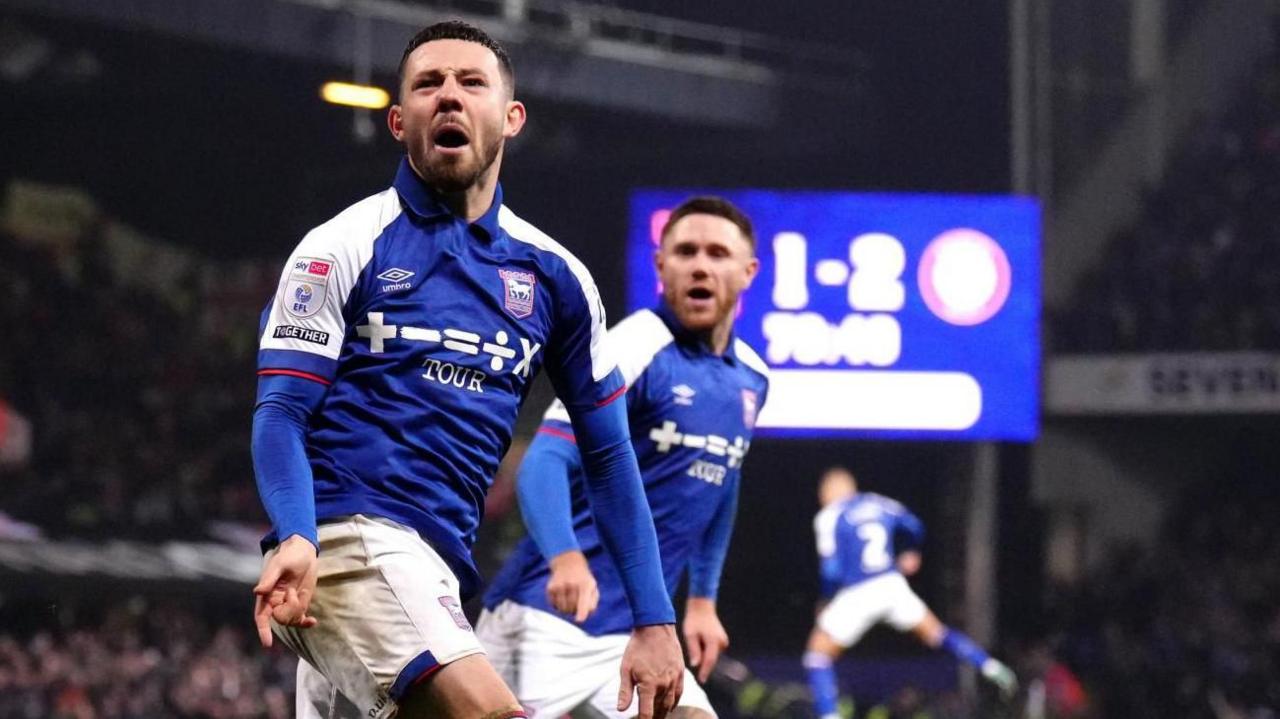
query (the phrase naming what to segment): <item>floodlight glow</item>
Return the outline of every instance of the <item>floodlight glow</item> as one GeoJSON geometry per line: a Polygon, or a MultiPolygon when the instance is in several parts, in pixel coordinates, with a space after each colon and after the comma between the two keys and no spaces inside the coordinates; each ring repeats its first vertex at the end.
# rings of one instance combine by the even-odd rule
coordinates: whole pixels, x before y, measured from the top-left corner
{"type": "Polygon", "coordinates": [[[376,110],[386,108],[390,103],[390,96],[388,92],[379,87],[359,85],[341,82],[326,82],[321,89],[321,97],[327,102],[339,105],[376,110]]]}

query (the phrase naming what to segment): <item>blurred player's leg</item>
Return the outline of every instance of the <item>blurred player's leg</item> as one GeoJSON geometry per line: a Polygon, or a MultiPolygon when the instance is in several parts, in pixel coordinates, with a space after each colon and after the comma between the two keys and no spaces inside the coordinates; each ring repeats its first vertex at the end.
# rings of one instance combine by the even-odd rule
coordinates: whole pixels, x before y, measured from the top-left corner
{"type": "Polygon", "coordinates": [[[835,719],[839,716],[838,709],[839,693],[838,680],[835,672],[834,663],[844,649],[822,630],[815,628],[810,638],[808,647],[803,660],[814,704],[814,710],[819,719],[835,719]]]}
{"type": "Polygon", "coordinates": [[[915,622],[927,611],[911,591],[899,574],[886,574],[841,590],[819,614],[816,626],[810,636],[804,660],[817,715],[823,719],[833,719],[838,716],[838,684],[833,664],[845,650],[858,642],[868,629],[879,622],[886,621],[895,610],[895,603],[903,601],[902,589],[918,603],[896,608],[900,617],[912,617],[915,622]]]}
{"type": "Polygon", "coordinates": [[[944,650],[960,660],[977,668],[983,677],[992,682],[1007,699],[1017,691],[1017,680],[1012,670],[1001,662],[993,658],[979,645],[964,633],[946,626],[931,612],[926,610],[924,618],[907,629],[929,647],[944,650]]]}

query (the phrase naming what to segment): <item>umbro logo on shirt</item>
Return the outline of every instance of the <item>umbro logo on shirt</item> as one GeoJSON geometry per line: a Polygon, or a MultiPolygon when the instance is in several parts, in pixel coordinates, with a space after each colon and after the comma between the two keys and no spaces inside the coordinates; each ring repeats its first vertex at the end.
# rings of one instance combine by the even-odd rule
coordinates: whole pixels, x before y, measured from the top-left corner
{"type": "Polygon", "coordinates": [[[393,267],[380,273],[375,277],[389,283],[381,287],[381,292],[389,292],[408,289],[413,285],[408,280],[416,274],[414,271],[405,270],[397,267],[393,267]]]}
{"type": "Polygon", "coordinates": [[[671,388],[674,396],[674,403],[678,405],[692,406],[696,390],[686,384],[681,384],[671,388]]]}

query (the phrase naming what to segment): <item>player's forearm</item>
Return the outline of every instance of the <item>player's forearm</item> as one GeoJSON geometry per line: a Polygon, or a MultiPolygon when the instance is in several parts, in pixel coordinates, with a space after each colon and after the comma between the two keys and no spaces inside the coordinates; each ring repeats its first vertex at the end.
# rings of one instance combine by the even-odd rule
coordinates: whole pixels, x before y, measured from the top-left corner
{"type": "Polygon", "coordinates": [[[709,599],[714,604],[729,546],[737,510],[738,498],[737,485],[726,488],[730,495],[723,498],[722,502],[704,535],[702,543],[695,553],[690,564],[690,574],[689,593],[690,597],[709,599]]]}
{"type": "Polygon", "coordinates": [[[637,626],[674,623],[675,616],[662,573],[656,534],[627,428],[625,403],[620,399],[605,406],[578,413],[574,418],[574,428],[586,476],[586,488],[591,510],[602,541],[619,571],[637,626]]]}
{"type": "Polygon", "coordinates": [[[533,440],[518,471],[516,488],[521,512],[526,527],[542,555],[547,561],[566,552],[580,549],[573,527],[571,491],[569,477],[579,463],[577,446],[569,439],[540,433],[533,440]]]}
{"type": "Polygon", "coordinates": [[[717,617],[716,599],[708,597],[701,597],[690,595],[686,601],[686,618],[705,616],[717,617]]]}
{"type": "Polygon", "coordinates": [[[255,475],[260,497],[280,541],[296,534],[318,545],[312,472],[305,451],[305,435],[309,416],[323,397],[324,387],[309,380],[286,377],[263,377],[259,384],[259,399],[254,411],[251,444],[255,475]]]}

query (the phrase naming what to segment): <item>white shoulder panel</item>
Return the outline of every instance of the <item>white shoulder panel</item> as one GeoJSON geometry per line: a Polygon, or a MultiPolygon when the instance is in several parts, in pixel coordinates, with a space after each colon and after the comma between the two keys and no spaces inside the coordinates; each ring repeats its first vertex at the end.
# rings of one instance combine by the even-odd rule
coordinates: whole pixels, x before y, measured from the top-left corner
{"type": "MultiPolygon", "coordinates": [[[[632,386],[660,351],[675,339],[663,321],[650,310],[642,310],[628,316],[608,331],[605,341],[609,355],[614,358],[627,386],[632,386]]],[[[567,409],[558,398],[550,406],[544,414],[543,420],[571,421],[567,409]]]]}
{"type": "Polygon", "coordinates": [[[646,309],[631,314],[609,330],[608,338],[609,352],[614,359],[628,386],[632,385],[648,367],[659,352],[674,341],[674,337],[663,320],[653,312],[646,309]]]}
{"type": "Polygon", "coordinates": [[[362,270],[372,259],[374,242],[401,212],[399,198],[392,188],[355,203],[328,221],[307,233],[286,262],[259,348],[305,351],[335,359],[339,356],[346,329],[342,310],[362,270]]]}
{"type": "Polygon", "coordinates": [[[513,238],[555,255],[564,260],[578,282],[590,312],[592,325],[591,329],[590,350],[593,380],[598,381],[609,375],[615,365],[604,347],[605,323],[604,309],[597,286],[584,264],[564,247],[531,224],[517,216],[504,204],[499,211],[499,226],[513,238]]]}
{"type": "Polygon", "coordinates": [[[734,347],[734,353],[742,362],[752,369],[768,379],[770,370],[767,365],[754,349],[748,344],[740,338],[735,338],[734,347]]]}

